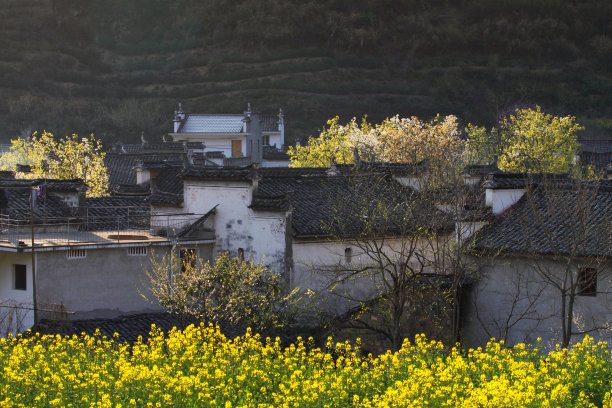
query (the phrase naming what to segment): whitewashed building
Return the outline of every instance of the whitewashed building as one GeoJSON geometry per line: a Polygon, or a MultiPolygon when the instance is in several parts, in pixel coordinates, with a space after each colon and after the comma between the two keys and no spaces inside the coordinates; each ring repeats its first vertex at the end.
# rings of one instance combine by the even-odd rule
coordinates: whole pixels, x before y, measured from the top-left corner
{"type": "Polygon", "coordinates": [[[596,182],[579,182],[562,175],[495,174],[485,182],[487,204],[492,210],[492,219],[473,221],[476,232],[473,246],[480,277],[474,284],[470,299],[466,304],[463,340],[469,346],[482,346],[491,337],[504,340],[510,345],[522,342],[534,343],[538,338],[542,338],[546,347],[562,342],[562,316],[570,319],[572,327],[572,341],[579,341],[586,333],[600,340],[612,340],[612,213],[612,185],[607,179],[596,182]]]}
{"type": "Polygon", "coordinates": [[[223,157],[226,165],[243,165],[255,162],[263,166],[289,166],[288,157],[283,153],[285,148],[285,119],[281,108],[277,115],[264,115],[251,110],[250,103],[247,110],[240,114],[196,114],[185,111],[179,103],[179,108],[174,112],[173,131],[169,135],[174,142],[198,142],[203,143],[202,153],[214,153],[223,157]]]}

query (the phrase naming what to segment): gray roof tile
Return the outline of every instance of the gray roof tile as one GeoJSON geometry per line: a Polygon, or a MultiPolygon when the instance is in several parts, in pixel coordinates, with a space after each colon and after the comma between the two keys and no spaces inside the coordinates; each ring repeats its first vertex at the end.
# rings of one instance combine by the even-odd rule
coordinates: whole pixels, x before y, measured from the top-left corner
{"type": "Polygon", "coordinates": [[[243,121],[244,115],[222,115],[200,114],[188,114],[179,131],[181,133],[241,133],[243,129],[243,121]]]}
{"type": "Polygon", "coordinates": [[[576,208],[584,206],[578,202],[584,197],[578,190],[561,186],[555,190],[539,188],[535,188],[532,193],[527,193],[512,207],[477,234],[474,246],[476,250],[547,254],[568,254],[575,251],[578,256],[603,256],[612,257],[612,182],[603,180],[597,190],[591,190],[593,195],[587,202],[589,206],[587,211],[574,212],[576,208]],[[579,233],[578,225],[583,226],[589,233],[579,233]]]}

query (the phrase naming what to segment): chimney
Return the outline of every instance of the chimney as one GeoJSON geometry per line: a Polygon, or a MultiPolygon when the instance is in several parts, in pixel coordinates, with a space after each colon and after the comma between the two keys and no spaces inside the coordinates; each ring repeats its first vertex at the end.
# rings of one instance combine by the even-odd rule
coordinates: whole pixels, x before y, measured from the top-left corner
{"type": "Polygon", "coordinates": [[[284,136],[285,134],[284,129],[285,131],[284,120],[284,115],[282,109],[282,108],[279,109],[278,120],[278,129],[280,133],[280,145],[283,146],[285,145],[285,140],[284,136]]]}
{"type": "Polygon", "coordinates": [[[151,174],[150,170],[146,169],[144,165],[143,161],[138,161],[136,167],[135,165],[134,169],[136,172],[137,184],[139,185],[143,185],[148,182],[151,178],[151,174]]]}
{"type": "Polygon", "coordinates": [[[252,197],[256,196],[258,193],[258,183],[261,178],[258,171],[259,167],[259,163],[253,163],[252,166],[251,180],[252,186],[252,197]]]}
{"type": "Polygon", "coordinates": [[[184,121],[186,117],[186,113],[184,112],[182,108],[182,104],[179,102],[178,106],[178,110],[175,110],[174,113],[173,123],[174,125],[174,133],[177,133],[181,125],[184,121]]]}
{"type": "Polygon", "coordinates": [[[263,135],[261,129],[261,121],[258,113],[252,112],[249,105],[249,111],[246,112],[245,125],[246,123],[247,141],[246,139],[247,147],[247,156],[250,157],[252,163],[261,163],[263,159],[263,135]]]}

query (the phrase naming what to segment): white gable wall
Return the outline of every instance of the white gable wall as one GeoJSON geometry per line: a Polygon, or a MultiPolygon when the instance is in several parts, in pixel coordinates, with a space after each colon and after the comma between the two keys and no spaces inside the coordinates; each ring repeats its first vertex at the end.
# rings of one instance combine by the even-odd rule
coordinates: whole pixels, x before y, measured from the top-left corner
{"type": "Polygon", "coordinates": [[[493,215],[498,215],[517,202],[525,193],[525,189],[486,189],[485,194],[485,204],[492,208],[493,215]]]}
{"type": "Polygon", "coordinates": [[[280,273],[285,271],[287,222],[285,213],[262,211],[254,211],[247,207],[251,204],[252,188],[250,182],[221,181],[200,181],[184,180],[185,207],[184,211],[188,213],[195,213],[194,218],[203,215],[218,204],[214,218],[215,240],[216,238],[215,251],[220,252],[228,251],[233,256],[238,256],[238,250],[243,248],[245,259],[251,258],[257,262],[263,262],[273,270],[280,273]]]}

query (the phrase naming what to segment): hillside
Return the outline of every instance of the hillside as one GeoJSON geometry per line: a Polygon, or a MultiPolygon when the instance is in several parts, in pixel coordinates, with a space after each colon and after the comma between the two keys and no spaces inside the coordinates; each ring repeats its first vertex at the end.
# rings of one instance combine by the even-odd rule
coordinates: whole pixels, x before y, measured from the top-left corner
{"type": "Polygon", "coordinates": [[[609,137],[612,131],[612,5],[606,0],[468,0],[456,1],[434,0],[328,0],[295,2],[288,0],[134,0],[127,2],[116,0],[4,0],[0,13],[0,125],[0,144],[17,135],[44,128],[59,134],[93,132],[107,143],[115,140],[136,141],[143,130],[150,137],[159,137],[170,130],[172,113],[179,101],[192,112],[225,113],[242,111],[248,101],[261,111],[275,112],[282,106],[287,116],[287,135],[290,141],[316,133],[328,118],[339,113],[343,121],[366,114],[375,122],[394,114],[424,116],[453,113],[466,123],[491,124],[514,107],[538,104],[550,112],[575,115],[587,128],[588,137],[609,137]]]}

